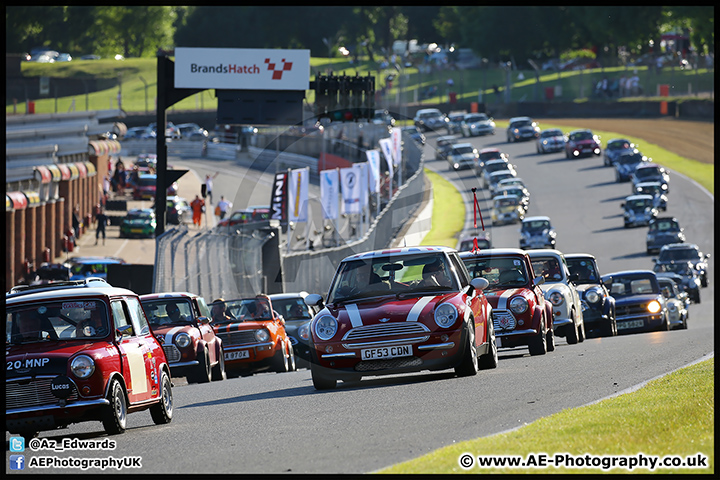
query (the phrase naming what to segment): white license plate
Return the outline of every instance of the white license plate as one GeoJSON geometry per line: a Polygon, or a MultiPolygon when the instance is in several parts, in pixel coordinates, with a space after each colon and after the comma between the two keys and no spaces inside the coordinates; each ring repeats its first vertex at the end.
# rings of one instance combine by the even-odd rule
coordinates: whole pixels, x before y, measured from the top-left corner
{"type": "Polygon", "coordinates": [[[366,349],[361,350],[361,355],[363,360],[368,360],[394,358],[412,356],[412,345],[400,345],[398,346],[394,346],[366,349]]]}
{"type": "Polygon", "coordinates": [[[247,350],[240,350],[242,351],[225,352],[224,356],[225,360],[234,360],[238,359],[249,358],[249,351],[247,350]]]}
{"type": "Polygon", "coordinates": [[[502,341],[501,337],[496,337],[496,346],[497,348],[501,348],[502,346],[502,341]]]}
{"type": "Polygon", "coordinates": [[[639,328],[644,326],[644,321],[642,320],[635,320],[633,321],[617,322],[617,329],[619,330],[624,329],[635,328],[639,328]]]}

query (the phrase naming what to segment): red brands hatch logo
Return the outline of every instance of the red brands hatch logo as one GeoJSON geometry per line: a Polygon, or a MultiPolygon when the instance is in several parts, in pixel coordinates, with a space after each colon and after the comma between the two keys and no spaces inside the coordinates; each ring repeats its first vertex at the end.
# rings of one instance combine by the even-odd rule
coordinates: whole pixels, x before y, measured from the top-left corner
{"type": "Polygon", "coordinates": [[[282,68],[276,70],[276,63],[270,63],[270,59],[266,58],[264,62],[268,65],[268,70],[273,72],[272,76],[272,80],[282,80],[282,75],[284,71],[291,71],[293,62],[286,62],[285,59],[281,59],[282,68]]]}

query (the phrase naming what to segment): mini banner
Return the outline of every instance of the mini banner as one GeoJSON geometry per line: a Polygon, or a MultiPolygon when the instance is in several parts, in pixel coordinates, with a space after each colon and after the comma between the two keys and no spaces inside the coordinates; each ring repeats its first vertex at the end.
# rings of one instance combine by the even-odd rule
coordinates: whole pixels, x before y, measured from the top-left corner
{"type": "Polygon", "coordinates": [[[389,138],[385,138],[378,140],[378,144],[379,143],[387,164],[390,177],[392,178],[394,174],[393,160],[392,153],[392,140],[389,138]]]}
{"type": "Polygon", "coordinates": [[[368,165],[366,162],[353,164],[353,168],[357,170],[358,174],[359,184],[359,191],[360,207],[361,211],[367,206],[369,202],[368,187],[368,165]]]}
{"type": "MultiPolygon", "coordinates": [[[[63,174],[58,166],[54,164],[51,164],[46,166],[51,173],[53,182],[58,182],[62,180],[63,174]]],[[[68,171],[68,179],[69,177],[69,169],[68,171]]]]}
{"type": "Polygon", "coordinates": [[[392,154],[395,167],[400,164],[402,159],[402,133],[400,128],[393,127],[391,131],[392,147],[392,154]]]}
{"type": "Polygon", "coordinates": [[[96,168],[93,163],[89,162],[91,161],[85,161],[84,164],[87,170],[87,176],[90,177],[95,176],[97,173],[96,168]]]}
{"type": "Polygon", "coordinates": [[[73,179],[72,178],[72,173],[68,165],[66,164],[56,164],[59,169],[62,175],[61,180],[65,181],[73,179]]]}
{"type": "Polygon", "coordinates": [[[343,213],[348,214],[361,213],[360,200],[360,181],[358,173],[358,170],[353,167],[340,169],[341,187],[343,202],[343,213]]]}
{"type": "Polygon", "coordinates": [[[34,175],[35,179],[39,181],[43,184],[50,183],[52,179],[52,174],[49,169],[45,166],[35,166],[34,169],[34,175]]]}
{"type": "Polygon", "coordinates": [[[290,172],[288,187],[288,220],[292,222],[308,222],[309,184],[309,167],[292,170],[290,172]]]}
{"type": "Polygon", "coordinates": [[[242,90],[308,90],[310,80],[310,50],[266,49],[197,48],[196,48],[176,47],[174,70],[175,88],[242,90]]]}
{"type": "Polygon", "coordinates": [[[287,180],[288,176],[287,172],[276,172],[271,194],[271,198],[270,202],[271,212],[270,218],[273,219],[283,221],[283,222],[287,221],[287,180]]]}
{"type": "Polygon", "coordinates": [[[369,179],[370,191],[377,194],[380,190],[380,152],[376,149],[372,150],[367,150],[366,153],[368,159],[369,169],[369,179]]]}
{"type": "Polygon", "coordinates": [[[321,202],[324,219],[337,219],[339,215],[339,189],[340,185],[339,180],[339,174],[337,169],[333,169],[331,170],[325,170],[320,172],[320,180],[321,202]]]}

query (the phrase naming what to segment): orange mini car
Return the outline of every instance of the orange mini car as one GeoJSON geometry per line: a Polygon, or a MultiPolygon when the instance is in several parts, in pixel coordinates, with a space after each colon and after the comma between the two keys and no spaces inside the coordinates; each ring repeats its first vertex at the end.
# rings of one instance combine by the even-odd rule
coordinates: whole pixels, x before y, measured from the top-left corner
{"type": "Polygon", "coordinates": [[[224,355],[226,372],[228,377],[248,376],[261,371],[287,372],[296,370],[295,359],[292,344],[286,332],[283,317],[273,310],[270,298],[266,294],[253,297],[225,301],[226,311],[226,320],[214,320],[213,325],[216,335],[221,338],[224,348],[224,355]]]}

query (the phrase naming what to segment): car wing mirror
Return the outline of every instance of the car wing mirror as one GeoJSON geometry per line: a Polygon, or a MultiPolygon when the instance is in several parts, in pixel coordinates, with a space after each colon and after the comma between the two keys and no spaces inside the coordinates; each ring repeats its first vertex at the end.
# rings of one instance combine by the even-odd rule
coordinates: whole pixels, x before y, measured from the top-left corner
{"type": "Polygon", "coordinates": [[[120,339],[125,336],[131,336],[133,332],[133,328],[131,324],[127,324],[127,325],[120,326],[116,328],[116,340],[120,339]]]}
{"type": "Polygon", "coordinates": [[[313,307],[317,307],[320,309],[324,308],[324,304],[322,296],[318,294],[310,294],[305,297],[304,301],[308,306],[313,307]]]}
{"type": "Polygon", "coordinates": [[[470,286],[476,290],[477,291],[482,291],[485,289],[489,286],[489,282],[487,279],[480,277],[474,277],[470,282],[470,286]]]}
{"type": "Polygon", "coordinates": [[[534,286],[538,286],[543,284],[545,283],[545,279],[541,274],[533,279],[533,284],[534,286]]]}
{"type": "Polygon", "coordinates": [[[212,319],[206,316],[201,316],[197,317],[197,322],[200,324],[207,324],[211,323],[212,319]]]}
{"type": "Polygon", "coordinates": [[[571,274],[570,273],[569,280],[572,282],[577,282],[579,279],[579,273],[576,272],[571,274]]]}

